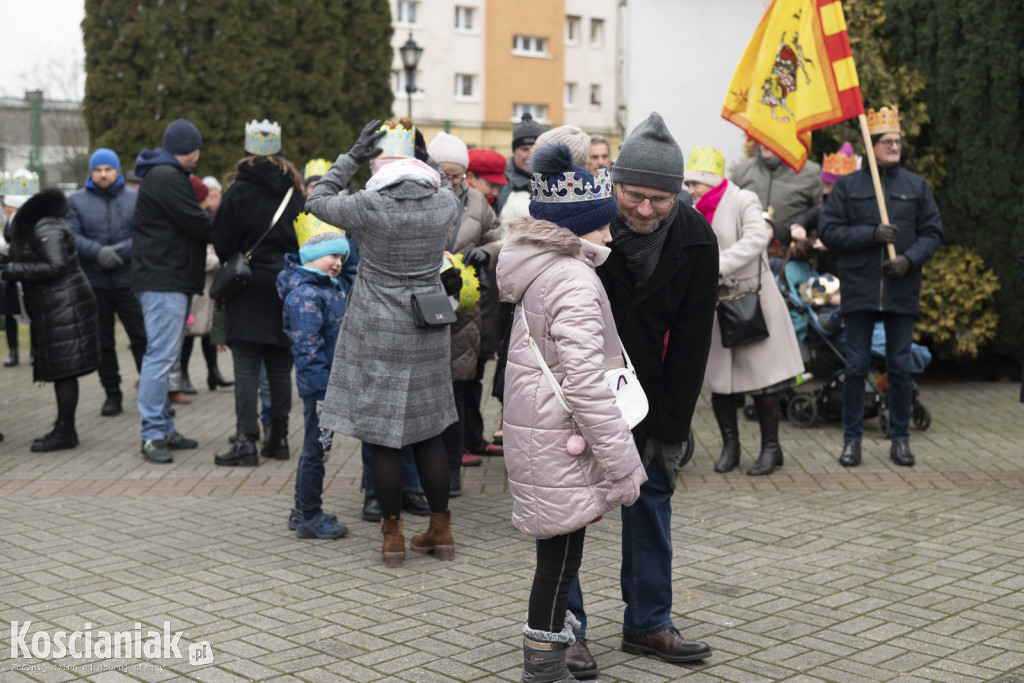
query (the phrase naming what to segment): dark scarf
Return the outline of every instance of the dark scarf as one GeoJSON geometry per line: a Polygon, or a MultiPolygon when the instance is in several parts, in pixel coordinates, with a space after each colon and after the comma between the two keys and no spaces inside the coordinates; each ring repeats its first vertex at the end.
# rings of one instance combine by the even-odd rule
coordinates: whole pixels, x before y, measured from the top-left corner
{"type": "Polygon", "coordinates": [[[664,222],[651,233],[644,235],[635,232],[629,228],[624,218],[617,216],[610,226],[613,247],[625,256],[628,268],[634,276],[637,290],[650,278],[656,267],[669,231],[669,225],[674,221],[678,208],[678,202],[672,212],[664,222]]]}

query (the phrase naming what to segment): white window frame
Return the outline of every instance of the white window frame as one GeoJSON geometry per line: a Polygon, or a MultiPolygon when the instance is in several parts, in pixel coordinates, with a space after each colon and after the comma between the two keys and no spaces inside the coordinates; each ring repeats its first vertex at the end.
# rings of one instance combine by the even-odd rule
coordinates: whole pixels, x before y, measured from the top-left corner
{"type": "Polygon", "coordinates": [[[512,54],[516,56],[547,58],[551,57],[547,50],[548,44],[548,39],[543,37],[531,36],[516,34],[513,38],[512,54]]]}
{"type": "Polygon", "coordinates": [[[523,103],[513,103],[513,113],[510,120],[516,123],[520,122],[524,113],[530,113],[535,121],[539,123],[549,123],[547,116],[548,106],[543,104],[523,103]]]}
{"type": "Polygon", "coordinates": [[[478,33],[479,29],[477,24],[478,18],[478,8],[465,5],[455,5],[455,13],[454,28],[457,33],[478,33]],[[468,26],[466,25],[468,17],[468,26]]]}
{"type": "Polygon", "coordinates": [[[477,89],[478,79],[478,74],[471,74],[455,73],[454,86],[455,88],[453,97],[457,101],[479,101],[479,97],[477,89]],[[469,79],[470,91],[468,95],[463,93],[466,79],[469,79]]]}
{"type": "MultiPolygon", "coordinates": [[[[405,90],[406,82],[406,71],[402,68],[392,70],[392,86],[396,100],[403,100],[408,99],[409,95],[405,90]]],[[[412,93],[412,99],[417,100],[422,99],[422,90],[417,86],[416,92],[412,93]]],[[[418,85],[421,81],[421,71],[416,70],[416,82],[418,85]]]]}
{"type": "Polygon", "coordinates": [[[422,4],[421,0],[396,0],[395,7],[394,24],[397,26],[403,26],[410,27],[419,25],[419,19],[422,8],[422,4]],[[408,9],[412,9],[412,20],[410,21],[408,9]]]}
{"type": "Polygon", "coordinates": [[[600,110],[602,103],[602,89],[600,84],[590,84],[590,95],[589,102],[591,110],[600,110]]]}
{"type": "Polygon", "coordinates": [[[593,48],[603,48],[605,41],[604,33],[605,29],[605,23],[604,19],[596,18],[590,18],[590,24],[589,45],[593,48]],[[595,28],[596,30],[596,37],[595,34],[595,28]]]}
{"type": "Polygon", "coordinates": [[[566,82],[564,90],[564,107],[572,109],[576,108],[576,95],[578,88],[578,84],[574,82],[566,82]]]}
{"type": "Polygon", "coordinates": [[[580,34],[582,27],[582,17],[571,15],[567,15],[565,27],[565,45],[570,46],[575,46],[580,44],[580,34]]]}

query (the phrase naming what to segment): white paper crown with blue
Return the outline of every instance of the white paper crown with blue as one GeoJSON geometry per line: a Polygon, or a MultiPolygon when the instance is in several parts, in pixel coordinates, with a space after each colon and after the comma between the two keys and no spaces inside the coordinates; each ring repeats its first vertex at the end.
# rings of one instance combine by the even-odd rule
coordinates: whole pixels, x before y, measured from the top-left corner
{"type": "Polygon", "coordinates": [[[245,125],[245,151],[251,155],[266,156],[281,153],[281,126],[276,122],[271,123],[268,119],[258,122],[255,119],[245,125]]]}
{"type": "Polygon", "coordinates": [[[12,173],[4,173],[2,177],[2,187],[0,187],[0,193],[5,197],[28,197],[37,194],[40,190],[40,184],[38,174],[20,169],[12,173]]]}

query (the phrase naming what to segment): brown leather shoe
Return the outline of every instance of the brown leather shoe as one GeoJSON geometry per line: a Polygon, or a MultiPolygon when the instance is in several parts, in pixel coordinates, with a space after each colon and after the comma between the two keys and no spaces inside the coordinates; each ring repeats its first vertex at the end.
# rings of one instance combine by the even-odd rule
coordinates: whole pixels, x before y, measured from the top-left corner
{"type": "Polygon", "coordinates": [[[431,553],[439,560],[454,560],[454,543],[451,530],[450,509],[442,513],[430,513],[430,520],[429,527],[426,533],[412,537],[410,547],[413,551],[424,554],[431,553]]]}
{"type": "Polygon", "coordinates": [[[392,517],[382,520],[382,533],[384,540],[382,551],[385,566],[391,568],[403,567],[405,555],[405,545],[401,518],[392,517]]]}
{"type": "Polygon", "coordinates": [[[581,639],[577,639],[573,645],[569,646],[566,652],[566,666],[570,673],[577,679],[592,678],[598,676],[599,670],[596,661],[590,652],[585,641],[581,639]]]}
{"type": "Polygon", "coordinates": [[[676,627],[670,628],[656,633],[644,635],[637,635],[623,634],[622,643],[622,651],[632,654],[649,654],[654,655],[669,663],[679,663],[703,659],[712,655],[710,646],[703,642],[687,640],[681,637],[676,627]]]}
{"type": "Polygon", "coordinates": [[[181,391],[177,391],[175,392],[169,392],[169,399],[170,403],[175,404],[188,404],[192,402],[192,398],[181,391]]]}

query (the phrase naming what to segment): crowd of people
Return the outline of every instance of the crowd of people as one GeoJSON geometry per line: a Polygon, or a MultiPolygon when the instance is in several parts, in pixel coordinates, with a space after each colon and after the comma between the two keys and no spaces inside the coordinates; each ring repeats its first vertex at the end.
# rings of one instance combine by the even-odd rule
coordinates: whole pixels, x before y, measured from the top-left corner
{"type": "Polygon", "coordinates": [[[721,151],[699,146],[685,156],[659,113],[652,113],[625,137],[613,162],[610,142],[570,124],[547,129],[527,115],[513,128],[509,158],[441,132],[428,144],[411,120],[368,122],[348,152],[298,168],[282,155],[283,130],[267,120],[246,123],[242,158],[223,181],[195,176],[203,134],[186,118],[168,123],[160,146],[139,153],[129,182],[113,149],[95,150],[84,188],[67,198],[24,173],[4,178],[5,252],[0,265],[8,317],[29,318],[34,380],[53,383],[58,409],[53,429],[31,445],[38,453],[77,447],[78,379],[97,370],[105,395],[101,416],[123,413],[125,388],[115,349],[115,313],[127,333],[136,367],[141,455],[155,465],[173,462],[175,451],[199,446],[177,429],[175,407],[195,392],[187,368],[195,337],[200,337],[210,390],[234,386],[235,427],[229,448],[213,458],[217,466],[253,467],[263,458],[289,460],[293,381],[302,404],[303,435],[288,526],[300,538],[341,538],[349,529],[323,507],[323,482],[335,432],[363,442],[364,519],[381,522],[383,565],[402,567],[407,549],[449,561],[456,555],[449,499],[461,495],[460,473],[488,456],[505,455],[515,527],[536,541],[537,562],[523,633],[524,681],[568,681],[597,675],[598,665],[586,646],[587,617],[580,577],[586,528],[617,509],[622,519],[622,650],[680,664],[712,656],[708,644],[684,638],[672,623],[672,501],[698,396],[706,383],[723,444],[714,471],[730,472],[741,464],[737,412],[749,394],[760,426],[760,452],[746,474],[760,477],[783,467],[779,396],[804,370],[804,359],[776,278],[792,258],[810,259],[842,284],[842,298],[830,302],[846,333],[842,466],[860,465],[865,382],[870,368],[870,332],[879,318],[885,328],[893,463],[911,467],[909,350],[923,264],[937,251],[943,231],[934,200],[923,178],[900,168],[899,112],[885,108],[868,116],[890,220],[882,222],[868,170],[856,168],[851,148],[796,173],[762,144],[727,177],[721,151]],[[485,364],[497,357],[491,394],[504,405],[501,424],[488,436],[480,412],[485,364]],[[620,409],[624,377],[642,387],[645,408],[632,424],[620,409]],[[429,517],[426,530],[405,540],[402,512],[429,517]],[[233,384],[218,369],[217,349],[231,349],[233,384]],[[351,180],[366,165],[371,179],[359,190],[351,180]]]}

